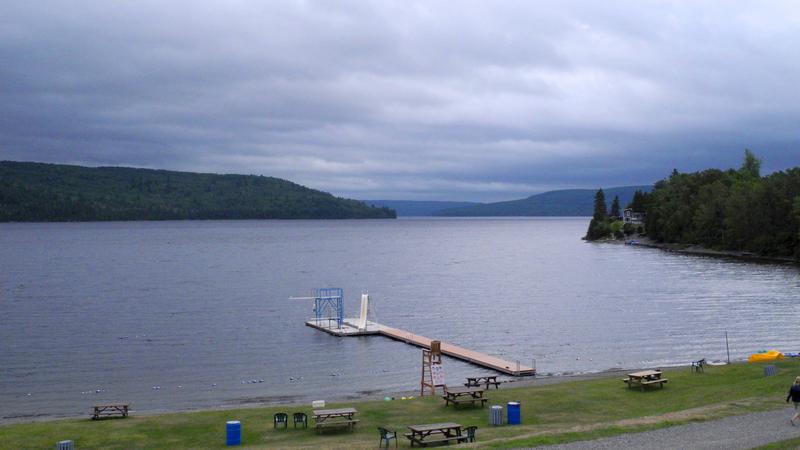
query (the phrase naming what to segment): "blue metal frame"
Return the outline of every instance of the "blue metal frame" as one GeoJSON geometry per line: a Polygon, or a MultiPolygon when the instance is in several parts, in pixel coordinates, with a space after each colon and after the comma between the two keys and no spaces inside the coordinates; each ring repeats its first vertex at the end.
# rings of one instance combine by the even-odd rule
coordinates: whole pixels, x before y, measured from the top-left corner
{"type": "Polygon", "coordinates": [[[342,328],[344,315],[343,294],[343,289],[339,288],[319,288],[315,290],[314,302],[315,300],[314,308],[315,318],[317,326],[322,326],[322,321],[327,321],[330,326],[330,321],[335,320],[337,324],[337,328],[342,328]]]}

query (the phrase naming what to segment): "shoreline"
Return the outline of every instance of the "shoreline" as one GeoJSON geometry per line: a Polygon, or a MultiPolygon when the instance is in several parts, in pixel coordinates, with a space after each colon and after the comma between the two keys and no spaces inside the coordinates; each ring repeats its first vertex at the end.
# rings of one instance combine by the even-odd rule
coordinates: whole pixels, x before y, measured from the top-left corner
{"type": "MultiPolygon", "coordinates": [[[[323,437],[312,428],[301,430],[273,430],[269,416],[296,408],[308,413],[311,405],[280,406],[196,411],[192,413],[135,414],[128,420],[91,421],[87,415],[80,419],[54,421],[0,426],[0,439],[10,448],[45,448],[60,440],[69,438],[82,448],[147,448],[168,450],[223,447],[226,420],[239,420],[243,429],[243,442],[254,448],[374,448],[375,426],[400,430],[413,423],[432,423],[449,422],[478,427],[480,435],[474,446],[484,448],[526,448],[577,441],[587,441],[694,422],[706,422],[750,412],[786,410],[784,398],[786,388],[800,369],[800,360],[783,360],[774,362],[779,376],[764,377],[762,364],[739,363],[708,368],[702,373],[695,373],[686,366],[663,368],[668,383],[665,389],[652,389],[646,393],[622,384],[617,375],[626,371],[619,368],[597,373],[519,380],[505,388],[489,391],[492,403],[503,406],[507,401],[524,405],[522,424],[512,427],[487,427],[486,408],[447,408],[438,396],[416,397],[411,401],[355,400],[325,406],[332,408],[356,407],[360,424],[346,433],[327,433],[323,437]]],[[[785,432],[795,430],[782,419],[785,432]]],[[[407,449],[410,444],[401,441],[400,446],[407,449]]],[[[632,372],[644,367],[636,365],[632,372]]]]}
{"type": "Polygon", "coordinates": [[[609,239],[594,241],[592,242],[616,244],[623,245],[627,242],[633,240],[637,241],[636,246],[659,249],[667,252],[695,256],[700,256],[720,258],[727,258],[753,262],[791,264],[799,264],[797,260],[788,257],[768,256],[759,255],[749,252],[725,250],[716,250],[710,249],[694,244],[687,244],[658,242],[653,240],[646,236],[639,236],[635,237],[627,237],[620,239],[609,239]]]}
{"type": "MultiPolygon", "coordinates": [[[[633,371],[642,370],[650,367],[641,367],[637,368],[612,368],[594,372],[572,373],[559,373],[547,375],[501,379],[506,375],[498,374],[502,385],[510,388],[542,386],[581,381],[585,381],[623,376],[633,371]]],[[[259,401],[255,399],[239,399],[238,402],[216,406],[181,409],[165,409],[137,411],[132,403],[131,413],[139,417],[151,417],[172,414],[186,414],[246,409],[259,409],[279,406],[294,407],[307,407],[311,402],[301,403],[301,399],[285,401],[259,401]]],[[[396,391],[379,391],[366,393],[362,392],[355,392],[323,399],[328,403],[352,402],[356,403],[385,400],[387,396],[399,401],[403,397],[419,398],[419,390],[396,391]]],[[[0,427],[30,423],[40,423],[64,421],[89,418],[91,405],[87,405],[86,414],[44,415],[0,418],[0,427]]],[[[689,363],[679,365],[661,366],[658,368],[677,369],[689,369],[689,363]]],[[[731,365],[740,364],[745,360],[734,360],[731,365]]]]}

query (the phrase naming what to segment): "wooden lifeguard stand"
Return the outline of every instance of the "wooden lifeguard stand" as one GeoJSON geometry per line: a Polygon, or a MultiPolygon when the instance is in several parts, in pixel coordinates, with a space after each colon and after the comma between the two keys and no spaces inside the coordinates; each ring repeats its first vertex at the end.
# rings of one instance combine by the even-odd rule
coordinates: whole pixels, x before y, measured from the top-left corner
{"type": "Polygon", "coordinates": [[[423,348],[422,359],[421,386],[420,396],[426,395],[426,388],[428,388],[431,395],[436,395],[436,386],[444,386],[443,375],[441,361],[441,341],[431,341],[430,350],[423,348]]]}

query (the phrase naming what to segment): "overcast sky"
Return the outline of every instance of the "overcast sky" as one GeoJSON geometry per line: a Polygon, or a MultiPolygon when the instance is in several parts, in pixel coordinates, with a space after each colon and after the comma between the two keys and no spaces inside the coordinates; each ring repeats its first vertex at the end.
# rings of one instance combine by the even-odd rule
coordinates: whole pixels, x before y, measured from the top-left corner
{"type": "Polygon", "coordinates": [[[738,166],[747,147],[764,160],[764,173],[800,165],[800,5],[795,2],[643,2],[560,1],[551,3],[526,1],[216,1],[4,1],[0,15],[0,159],[92,165],[119,165],[180,170],[272,175],[344,196],[363,199],[414,199],[497,200],[518,198],[549,189],[649,184],[667,175],[674,167],[681,171],[738,166]]]}

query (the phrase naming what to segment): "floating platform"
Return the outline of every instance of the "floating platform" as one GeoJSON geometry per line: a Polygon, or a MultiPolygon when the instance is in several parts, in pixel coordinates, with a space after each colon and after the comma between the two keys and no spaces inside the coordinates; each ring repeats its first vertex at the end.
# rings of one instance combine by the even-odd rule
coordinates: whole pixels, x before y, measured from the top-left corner
{"type": "MultiPolygon", "coordinates": [[[[403,330],[374,322],[368,321],[365,329],[360,329],[355,325],[358,319],[343,319],[343,324],[341,328],[336,328],[334,321],[330,325],[326,322],[322,322],[318,325],[316,320],[307,320],[306,325],[336,336],[350,336],[381,335],[429,350],[432,339],[403,330]]],[[[441,350],[444,355],[513,376],[532,376],[536,374],[534,368],[468,349],[441,341],[441,350]]]]}

